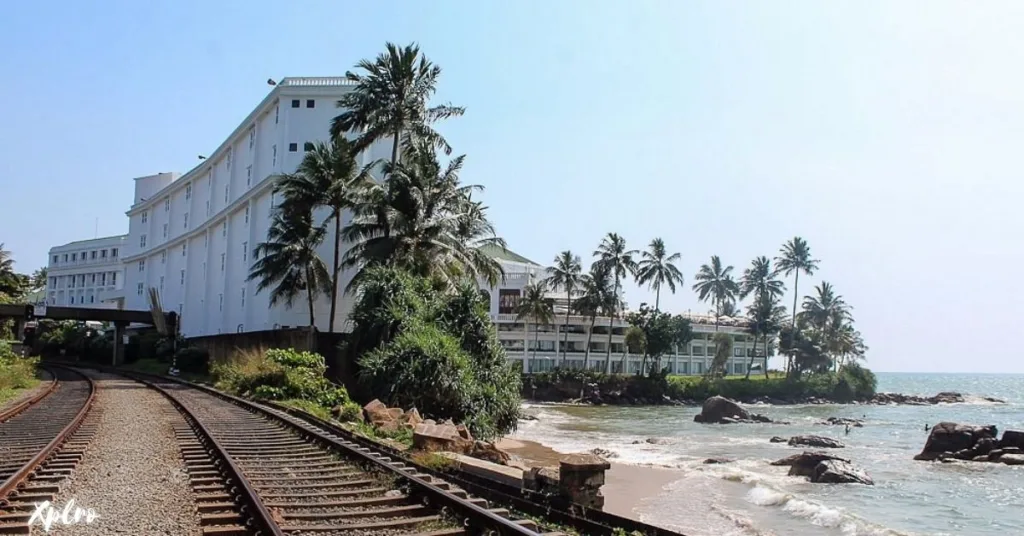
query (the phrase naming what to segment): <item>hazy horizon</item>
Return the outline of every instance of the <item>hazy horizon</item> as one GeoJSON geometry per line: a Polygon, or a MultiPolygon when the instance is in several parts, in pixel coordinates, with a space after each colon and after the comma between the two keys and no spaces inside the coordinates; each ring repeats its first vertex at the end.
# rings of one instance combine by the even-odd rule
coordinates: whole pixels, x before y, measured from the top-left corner
{"type": "MultiPolygon", "coordinates": [[[[96,5],[9,5],[0,42],[10,52],[0,62],[9,77],[0,94],[11,107],[0,140],[5,166],[0,204],[0,238],[23,273],[45,265],[49,247],[77,240],[126,232],[134,177],[165,171],[185,172],[216,147],[268,93],[267,77],[339,75],[383,50],[385,41],[416,42],[443,69],[436,101],[464,105],[467,115],[439,125],[457,154],[467,154],[463,182],[482,184],[491,219],[512,250],[545,265],[566,248],[588,260],[604,234],[618,232],[637,250],[659,235],[681,257],[684,285],[676,294],[661,292],[662,310],[707,312],[690,288],[699,266],[717,253],[739,275],[756,255],[776,256],[783,241],[802,235],[821,264],[816,276],[800,279],[801,297],[826,280],[844,296],[868,345],[867,366],[879,371],[1024,373],[1012,336],[1024,311],[1024,295],[1010,274],[1024,259],[1020,145],[1024,136],[1024,76],[1018,72],[1024,52],[1024,4],[1012,2],[738,2],[546,2],[347,5],[324,1],[284,5],[267,2],[142,4],[119,0],[96,5]]],[[[655,294],[630,282],[625,287],[630,307],[653,301],[655,294]]],[[[792,307],[792,277],[783,304],[792,307]]]]}

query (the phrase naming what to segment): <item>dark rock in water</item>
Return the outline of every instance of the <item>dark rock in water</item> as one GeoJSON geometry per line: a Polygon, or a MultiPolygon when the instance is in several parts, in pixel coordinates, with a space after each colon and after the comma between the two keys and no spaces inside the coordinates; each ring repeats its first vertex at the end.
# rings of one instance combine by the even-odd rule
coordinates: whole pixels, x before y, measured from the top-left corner
{"type": "Polygon", "coordinates": [[[730,463],[734,461],[733,459],[721,457],[717,457],[715,458],[709,458],[703,461],[703,464],[719,464],[730,463]]]}
{"type": "Polygon", "coordinates": [[[998,445],[1000,448],[1013,447],[1024,449],[1024,432],[1009,430],[1005,430],[1002,437],[999,441],[998,445]]]}
{"type": "Polygon", "coordinates": [[[751,413],[734,401],[720,396],[713,396],[704,401],[701,412],[694,417],[694,421],[700,423],[710,423],[725,424],[759,422],[771,422],[770,419],[764,416],[751,413]]]}
{"type": "Polygon", "coordinates": [[[823,421],[818,424],[831,425],[838,425],[843,426],[848,425],[852,427],[863,427],[863,421],[859,419],[848,418],[834,417],[830,417],[823,421]]]}
{"type": "Polygon", "coordinates": [[[771,443],[786,443],[787,439],[777,436],[773,436],[770,440],[771,443]]]}
{"type": "Polygon", "coordinates": [[[618,455],[614,452],[606,449],[600,448],[595,448],[590,451],[590,453],[603,458],[614,458],[618,455]]]}
{"type": "Polygon", "coordinates": [[[822,448],[844,448],[844,445],[840,441],[827,437],[812,435],[805,436],[795,436],[790,438],[788,442],[789,446],[806,446],[822,448]]]}
{"type": "Polygon", "coordinates": [[[1002,404],[1006,404],[1007,402],[1006,400],[993,397],[982,397],[983,400],[994,403],[1002,404]]]}
{"type": "Polygon", "coordinates": [[[533,415],[524,413],[519,414],[519,420],[530,421],[536,421],[537,417],[533,415]]]}
{"type": "Polygon", "coordinates": [[[961,393],[955,392],[941,392],[927,399],[931,404],[946,403],[961,403],[965,402],[965,398],[961,393]]]}
{"type": "Polygon", "coordinates": [[[772,462],[771,465],[776,466],[790,466],[788,476],[812,476],[816,466],[822,462],[828,460],[836,460],[850,462],[847,459],[822,452],[805,451],[803,453],[794,455],[772,462]]]}
{"type": "Polygon", "coordinates": [[[1024,455],[1020,454],[1005,454],[1000,457],[998,461],[1004,464],[1009,465],[1024,465],[1024,455]]]}
{"type": "Polygon", "coordinates": [[[991,451],[988,455],[988,461],[1000,461],[1000,458],[1004,455],[1015,455],[1024,454],[1024,450],[1017,447],[1007,447],[1003,448],[998,448],[991,451]]]}
{"type": "Polygon", "coordinates": [[[874,485],[873,480],[862,470],[853,466],[848,462],[837,460],[825,460],[818,464],[814,469],[813,473],[810,477],[811,482],[818,483],[855,483],[869,485],[874,485]]]}
{"type": "MultiPolygon", "coordinates": [[[[998,431],[994,425],[984,426],[967,425],[949,422],[942,422],[932,428],[925,446],[921,453],[914,457],[915,460],[929,461],[942,458],[942,454],[950,455],[964,459],[972,459],[983,452],[973,450],[982,439],[997,437],[998,431]],[[970,453],[962,452],[966,450],[970,453]]],[[[991,448],[991,442],[982,442],[980,449],[991,448]]]]}
{"type": "Polygon", "coordinates": [[[655,438],[651,437],[653,438],[648,438],[644,441],[648,444],[657,445],[665,445],[673,443],[671,440],[664,438],[655,438]]]}

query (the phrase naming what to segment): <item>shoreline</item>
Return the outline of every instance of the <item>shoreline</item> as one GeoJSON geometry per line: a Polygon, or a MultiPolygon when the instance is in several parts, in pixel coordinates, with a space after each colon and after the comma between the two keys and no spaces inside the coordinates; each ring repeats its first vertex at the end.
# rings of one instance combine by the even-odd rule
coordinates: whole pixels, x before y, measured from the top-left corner
{"type": "MultiPolygon", "coordinates": [[[[926,406],[985,403],[990,404],[1007,404],[1007,400],[992,397],[954,392],[941,392],[933,396],[910,395],[884,392],[866,400],[839,401],[820,397],[811,397],[791,399],[780,399],[763,396],[727,398],[737,403],[752,406],[764,405],[777,406],[805,406],[828,405],[855,406],[926,406]]],[[[613,402],[602,400],[598,401],[591,398],[556,398],[552,397],[540,398],[528,397],[523,394],[523,403],[598,407],[602,406],[623,407],[664,406],[690,407],[697,408],[702,407],[704,401],[693,399],[619,399],[613,402]]]]}
{"type": "MultiPolygon", "coordinates": [[[[600,491],[605,498],[604,511],[639,521],[650,523],[635,512],[647,499],[661,495],[669,484],[682,478],[686,475],[679,469],[631,464],[608,460],[612,467],[605,474],[606,480],[600,491]]],[[[557,466],[560,458],[568,453],[561,452],[539,442],[519,438],[505,437],[494,443],[498,448],[517,457],[528,467],[546,467],[557,466]]]]}

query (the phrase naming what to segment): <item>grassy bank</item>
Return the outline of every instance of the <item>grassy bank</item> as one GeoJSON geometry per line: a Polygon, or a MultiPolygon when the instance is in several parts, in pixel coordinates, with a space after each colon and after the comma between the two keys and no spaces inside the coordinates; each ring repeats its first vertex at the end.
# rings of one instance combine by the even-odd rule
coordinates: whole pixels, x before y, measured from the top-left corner
{"type": "Polygon", "coordinates": [[[818,399],[840,402],[863,401],[871,399],[875,395],[876,381],[870,370],[852,364],[839,373],[827,372],[806,375],[799,379],[788,379],[781,375],[752,376],[748,379],[739,376],[714,379],[697,376],[663,376],[611,375],[602,373],[573,370],[556,370],[524,377],[523,397],[541,401],[569,401],[578,400],[591,403],[622,404],[700,403],[707,398],[717,395],[745,402],[763,401],[774,403],[797,403],[818,399]]]}
{"type": "Polygon", "coordinates": [[[36,376],[36,365],[39,360],[20,357],[13,352],[9,343],[5,341],[0,341],[0,405],[18,396],[26,390],[36,386],[40,383],[36,376]]]}

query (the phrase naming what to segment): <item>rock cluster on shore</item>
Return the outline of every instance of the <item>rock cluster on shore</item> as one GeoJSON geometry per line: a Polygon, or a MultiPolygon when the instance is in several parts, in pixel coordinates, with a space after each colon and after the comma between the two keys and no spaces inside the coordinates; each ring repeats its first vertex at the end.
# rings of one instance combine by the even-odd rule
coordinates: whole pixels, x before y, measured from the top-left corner
{"type": "Polygon", "coordinates": [[[868,485],[874,485],[873,480],[862,470],[852,465],[848,459],[843,458],[822,452],[805,451],[771,463],[776,466],[790,466],[788,476],[807,476],[812,483],[856,483],[868,485]]]}
{"type": "Polygon", "coordinates": [[[702,406],[702,411],[694,417],[694,421],[699,423],[718,424],[745,423],[769,423],[773,421],[766,416],[749,412],[734,401],[720,396],[714,396],[707,399],[702,406]]]}
{"type": "Polygon", "coordinates": [[[804,446],[822,448],[844,448],[845,446],[839,441],[835,439],[827,437],[814,435],[806,435],[802,436],[793,436],[786,442],[790,446],[804,446]]]}
{"type": "Polygon", "coordinates": [[[956,460],[1003,463],[1009,465],[1024,465],[1024,432],[1008,430],[1004,432],[1002,438],[997,440],[998,432],[996,425],[979,426],[947,422],[941,422],[933,427],[922,452],[913,458],[920,461],[947,460],[956,460]]]}
{"type": "MultiPolygon", "coordinates": [[[[877,393],[869,403],[882,405],[889,404],[912,405],[934,405],[944,403],[948,404],[957,403],[963,403],[967,402],[967,398],[963,394],[956,392],[942,392],[930,397],[925,397],[895,393],[877,393]]],[[[992,397],[978,397],[982,400],[993,403],[1005,403],[1005,400],[992,397]]]]}

